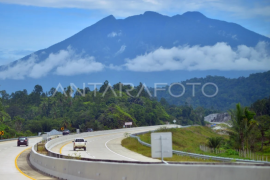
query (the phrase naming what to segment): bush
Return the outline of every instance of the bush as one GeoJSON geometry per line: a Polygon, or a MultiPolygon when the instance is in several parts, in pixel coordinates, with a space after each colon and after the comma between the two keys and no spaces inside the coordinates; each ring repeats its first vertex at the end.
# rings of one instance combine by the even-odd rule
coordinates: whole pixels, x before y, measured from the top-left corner
{"type": "Polygon", "coordinates": [[[32,136],[32,132],[30,130],[26,130],[28,131],[25,131],[24,135],[25,133],[25,136],[32,136]]]}
{"type": "Polygon", "coordinates": [[[226,149],[226,154],[229,155],[239,155],[239,153],[237,151],[232,149],[228,149],[227,151],[226,149]]]}
{"type": "Polygon", "coordinates": [[[221,137],[209,137],[208,139],[207,146],[210,148],[215,148],[213,149],[219,148],[223,140],[223,138],[221,137]]]}

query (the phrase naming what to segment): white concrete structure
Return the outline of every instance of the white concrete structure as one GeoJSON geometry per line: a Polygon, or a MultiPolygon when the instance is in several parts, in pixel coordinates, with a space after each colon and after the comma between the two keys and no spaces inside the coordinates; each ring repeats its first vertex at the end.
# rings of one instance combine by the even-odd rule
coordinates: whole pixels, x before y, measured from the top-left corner
{"type": "MultiPolygon", "coordinates": [[[[163,164],[145,164],[123,163],[101,162],[73,160],[50,157],[36,153],[33,147],[30,157],[30,160],[33,165],[40,170],[57,177],[72,180],[85,180],[89,179],[94,180],[147,180],[174,180],[178,179],[185,180],[229,180],[233,179],[242,180],[264,180],[269,179],[270,173],[270,167],[257,166],[253,165],[249,166],[229,165],[212,165],[202,164],[194,165],[180,164],[176,165],[170,164],[169,165],[163,164]]],[[[49,149],[70,139],[73,139],[80,135],[72,135],[68,136],[64,136],[48,142],[47,146],[49,149]]],[[[85,133],[80,134],[81,137],[97,136],[107,134],[107,135],[126,131],[126,129],[119,129],[121,130],[116,130],[93,132],[93,134],[85,133]]],[[[136,131],[136,128],[130,128],[136,131]]],[[[139,129],[143,130],[144,128],[139,129]]]]}

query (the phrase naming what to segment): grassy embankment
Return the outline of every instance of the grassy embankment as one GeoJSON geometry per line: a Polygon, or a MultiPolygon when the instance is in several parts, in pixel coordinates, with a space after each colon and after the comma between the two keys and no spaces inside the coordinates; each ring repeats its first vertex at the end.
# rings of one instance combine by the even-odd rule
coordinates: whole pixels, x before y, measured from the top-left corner
{"type": "MultiPolygon", "coordinates": [[[[193,127],[186,128],[172,129],[164,129],[156,131],[158,132],[172,132],[173,139],[173,149],[175,150],[179,150],[187,152],[195,152],[197,153],[202,152],[199,148],[200,143],[201,144],[205,144],[207,141],[207,137],[221,136],[212,131],[210,128],[199,126],[195,126],[193,127]]],[[[128,149],[148,157],[151,157],[151,148],[142,145],[135,139],[130,137],[123,140],[122,141],[122,146],[126,147],[128,149]]],[[[215,162],[212,160],[208,160],[198,159],[186,156],[178,156],[174,154],[172,158],[164,158],[164,160],[169,161],[191,161],[196,162],[194,161],[207,162],[215,162]]],[[[151,139],[151,133],[147,133],[139,136],[141,140],[145,142],[150,143],[151,139]]]]}
{"type": "MultiPolygon", "coordinates": [[[[172,132],[173,140],[172,138],[173,144],[173,149],[182,151],[195,153],[208,155],[225,157],[236,158],[241,158],[240,156],[231,153],[231,151],[220,148],[226,152],[217,154],[209,152],[205,152],[200,149],[200,145],[206,144],[208,140],[207,137],[223,137],[224,139],[228,139],[228,135],[220,135],[218,134],[210,128],[201,126],[193,126],[188,128],[168,129],[161,129],[156,132],[172,132]]],[[[148,157],[151,157],[151,148],[141,145],[136,139],[128,137],[122,141],[122,145],[128,149],[148,157]]],[[[187,161],[214,162],[209,160],[198,159],[190,157],[173,155],[173,158],[166,158],[163,160],[170,161],[187,161]]],[[[151,142],[151,134],[147,133],[139,136],[142,141],[149,143],[151,142]]]]}

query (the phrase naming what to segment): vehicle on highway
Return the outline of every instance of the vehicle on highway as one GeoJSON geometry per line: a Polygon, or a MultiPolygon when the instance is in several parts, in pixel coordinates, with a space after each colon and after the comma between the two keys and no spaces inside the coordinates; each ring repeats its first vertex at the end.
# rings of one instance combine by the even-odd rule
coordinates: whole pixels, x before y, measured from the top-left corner
{"type": "Polygon", "coordinates": [[[72,140],[73,144],[73,150],[76,151],[76,149],[84,149],[85,152],[86,150],[86,142],[88,141],[84,141],[86,140],[82,138],[79,138],[75,139],[73,142],[72,140]]]}
{"type": "Polygon", "coordinates": [[[28,146],[29,142],[28,138],[26,137],[19,137],[17,142],[17,146],[24,145],[28,146]]]}
{"type": "Polygon", "coordinates": [[[69,130],[64,130],[63,133],[63,135],[67,135],[71,133],[70,132],[69,130]]]}

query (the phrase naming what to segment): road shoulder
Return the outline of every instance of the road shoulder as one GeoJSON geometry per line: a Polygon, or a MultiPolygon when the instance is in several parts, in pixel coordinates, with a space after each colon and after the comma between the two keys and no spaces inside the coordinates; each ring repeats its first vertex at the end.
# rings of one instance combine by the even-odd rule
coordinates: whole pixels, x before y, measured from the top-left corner
{"type": "Polygon", "coordinates": [[[30,160],[29,162],[30,151],[31,153],[31,148],[28,149],[21,153],[17,159],[17,165],[20,170],[25,174],[33,179],[40,180],[56,180],[57,178],[52,177],[43,173],[39,171],[31,165],[30,160]]]}

